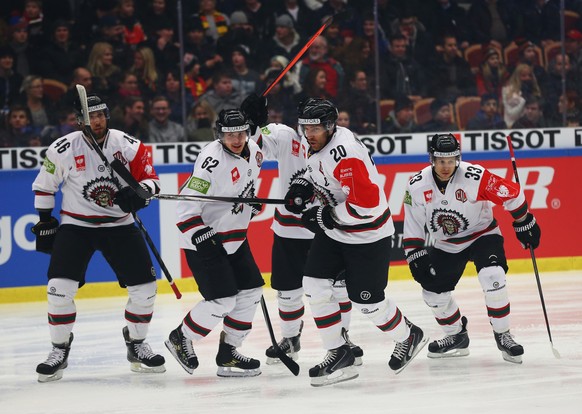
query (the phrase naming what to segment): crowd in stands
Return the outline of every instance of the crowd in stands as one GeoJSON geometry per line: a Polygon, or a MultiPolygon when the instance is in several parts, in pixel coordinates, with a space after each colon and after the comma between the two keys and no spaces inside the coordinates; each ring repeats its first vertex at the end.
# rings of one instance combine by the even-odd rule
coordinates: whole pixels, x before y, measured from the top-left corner
{"type": "Polygon", "coordinates": [[[330,98],[340,109],[342,121],[358,134],[426,132],[580,125],[582,106],[582,0],[566,0],[565,56],[561,54],[560,0],[378,0],[378,26],[374,24],[373,0],[194,0],[181,1],[182,21],[178,21],[176,0],[3,0],[0,11],[0,147],[46,146],[59,137],[77,128],[73,106],[77,83],[106,101],[111,111],[110,125],[147,142],[211,141],[215,115],[225,108],[238,107],[251,92],[262,93],[329,16],[342,12],[268,95],[271,121],[295,125],[297,104],[306,97],[330,98]],[[376,80],[375,59],[376,47],[379,55],[379,76],[376,80]],[[377,127],[376,108],[381,107],[381,126],[377,127]],[[182,103],[182,87],[186,89],[186,108],[182,103]],[[561,89],[564,74],[567,93],[561,89]],[[376,90],[380,90],[380,102],[376,101],[376,90]]]}

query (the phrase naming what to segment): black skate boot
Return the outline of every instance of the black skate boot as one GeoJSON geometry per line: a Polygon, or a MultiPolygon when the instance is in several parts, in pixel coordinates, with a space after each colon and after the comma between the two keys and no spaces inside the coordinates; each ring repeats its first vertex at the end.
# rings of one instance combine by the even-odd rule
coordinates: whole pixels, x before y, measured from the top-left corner
{"type": "Polygon", "coordinates": [[[261,374],[260,365],[260,361],[255,359],[250,358],[243,355],[238,352],[235,347],[224,342],[225,332],[223,331],[220,336],[220,340],[219,349],[216,358],[216,363],[218,367],[217,371],[217,375],[221,377],[253,377],[261,374]]]}
{"type": "Polygon", "coordinates": [[[427,343],[429,338],[425,338],[422,330],[405,318],[405,322],[410,328],[410,335],[405,341],[396,343],[394,351],[389,362],[389,366],[396,374],[400,373],[427,343]]]}
{"type": "MultiPolygon", "coordinates": [[[[301,348],[300,342],[300,338],[302,330],[304,323],[301,321],[298,335],[288,338],[283,338],[278,344],[279,348],[288,355],[291,359],[296,360],[298,359],[298,352],[301,348]]],[[[273,346],[270,346],[266,351],[267,358],[266,363],[268,365],[272,365],[281,362],[273,346]]]]}
{"type": "Polygon", "coordinates": [[[199,364],[198,359],[192,345],[192,341],[184,336],[181,329],[181,325],[171,332],[168,339],[165,342],[166,347],[184,369],[184,370],[190,374],[197,368],[199,364]]]}
{"type": "Polygon", "coordinates": [[[67,362],[71,344],[74,338],[73,333],[70,333],[69,341],[67,343],[59,344],[53,344],[53,347],[46,360],[37,366],[36,371],[39,375],[38,378],[38,382],[49,382],[61,379],[63,370],[68,367],[68,362],[67,362]]]}
{"type": "Polygon", "coordinates": [[[130,363],[130,367],[131,371],[135,372],[158,373],[162,373],[166,371],[164,364],[165,364],[165,360],[163,356],[154,353],[149,344],[145,343],[144,340],[132,340],[130,337],[128,328],[127,326],[122,329],[123,336],[127,347],[127,358],[130,363]]]}
{"type": "Polygon", "coordinates": [[[524,352],[523,346],[520,345],[515,342],[509,330],[503,333],[498,333],[494,332],[494,336],[497,344],[498,349],[502,352],[503,359],[509,362],[520,364],[522,363],[522,356],[524,352]]]}
{"type": "Polygon", "coordinates": [[[323,361],[309,370],[309,375],[311,379],[311,385],[315,387],[325,386],[357,378],[358,374],[354,366],[355,357],[351,349],[347,343],[337,348],[328,351],[323,361]]]}
{"type": "Polygon", "coordinates": [[[467,319],[464,315],[461,319],[462,328],[460,332],[456,334],[447,336],[442,339],[431,342],[428,346],[428,358],[441,358],[465,356],[470,354],[468,347],[470,342],[466,328],[467,324],[467,319]]]}
{"type": "Polygon", "coordinates": [[[363,350],[352,342],[351,341],[349,337],[348,332],[345,328],[342,328],[342,335],[353,353],[355,358],[354,366],[360,366],[364,363],[363,362],[362,358],[364,354],[363,350]]]}

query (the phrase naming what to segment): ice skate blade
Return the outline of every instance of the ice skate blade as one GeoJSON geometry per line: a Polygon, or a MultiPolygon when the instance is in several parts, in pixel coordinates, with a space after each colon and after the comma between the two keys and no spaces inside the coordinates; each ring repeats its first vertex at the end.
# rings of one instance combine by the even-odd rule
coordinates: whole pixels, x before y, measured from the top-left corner
{"type": "MultiPolygon", "coordinates": [[[[267,357],[266,362],[267,365],[276,365],[281,363],[281,360],[278,358],[267,357]]],[[[294,353],[287,353],[286,355],[290,357],[292,360],[297,361],[298,359],[298,353],[296,352],[292,352],[294,353]]]]}
{"type": "Polygon", "coordinates": [[[315,377],[311,378],[311,385],[315,387],[319,387],[331,385],[342,382],[354,379],[358,377],[359,375],[357,371],[353,365],[346,367],[342,368],[327,376],[315,377]]]}
{"type": "Polygon", "coordinates": [[[172,355],[184,370],[192,376],[193,372],[196,367],[193,368],[186,365],[180,360],[172,343],[168,340],[164,341],[165,345],[172,355]]]}
{"type": "Polygon", "coordinates": [[[232,367],[218,367],[217,372],[217,376],[222,377],[253,377],[257,376],[261,374],[260,368],[252,369],[243,369],[232,367]]]}
{"type": "Polygon", "coordinates": [[[503,359],[508,362],[510,362],[516,364],[522,364],[522,356],[520,355],[516,356],[512,356],[505,352],[502,352],[503,359]]]}
{"type": "Polygon", "coordinates": [[[143,373],[164,373],[166,370],[164,365],[162,365],[155,367],[149,367],[146,365],[139,362],[133,362],[130,364],[130,368],[132,372],[143,373]]]}
{"type": "Polygon", "coordinates": [[[445,353],[434,353],[429,351],[427,355],[430,358],[436,359],[449,358],[453,358],[458,357],[467,356],[471,353],[470,352],[468,348],[465,348],[461,349],[455,349],[445,353]]]}
{"type": "Polygon", "coordinates": [[[59,369],[58,371],[51,375],[39,374],[38,377],[38,382],[43,383],[51,382],[56,381],[61,379],[63,375],[63,369],[59,369]]]}
{"type": "Polygon", "coordinates": [[[394,370],[394,373],[397,374],[401,373],[410,363],[416,356],[427,344],[430,339],[429,337],[423,337],[423,339],[419,343],[416,349],[411,357],[406,363],[406,364],[397,370],[394,370]]]}

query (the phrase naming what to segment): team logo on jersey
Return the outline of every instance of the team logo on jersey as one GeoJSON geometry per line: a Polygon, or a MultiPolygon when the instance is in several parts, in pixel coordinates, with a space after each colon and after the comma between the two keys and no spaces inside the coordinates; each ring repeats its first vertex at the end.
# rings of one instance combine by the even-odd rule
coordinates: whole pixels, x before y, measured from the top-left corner
{"type": "Polygon", "coordinates": [[[48,173],[53,174],[55,173],[56,167],[54,163],[50,161],[51,160],[47,157],[46,156],[43,162],[43,166],[48,173]]]}
{"type": "Polygon", "coordinates": [[[113,198],[117,192],[121,187],[118,182],[114,182],[108,177],[100,177],[87,183],[84,187],[82,192],[85,199],[98,205],[101,207],[113,207],[113,198]]]}
{"type": "Polygon", "coordinates": [[[467,196],[463,189],[457,189],[455,193],[455,198],[459,201],[463,203],[467,201],[467,196]]]}
{"type": "Polygon", "coordinates": [[[263,156],[262,152],[258,151],[256,154],[256,159],[257,165],[260,169],[261,168],[263,160],[263,156]]]}
{"type": "Polygon", "coordinates": [[[467,229],[469,224],[468,220],[459,213],[457,211],[444,209],[435,209],[430,220],[430,227],[432,232],[437,233],[441,228],[445,236],[453,236],[467,229]]]}
{"type": "Polygon", "coordinates": [[[432,202],[433,194],[432,190],[428,190],[424,192],[424,197],[425,201],[427,204],[432,202]]]}
{"type": "Polygon", "coordinates": [[[293,140],[292,141],[292,155],[297,157],[299,156],[300,146],[301,146],[299,141],[293,140]]]}
{"type": "Polygon", "coordinates": [[[124,157],[120,151],[118,151],[113,154],[113,157],[118,160],[124,165],[125,165],[128,163],[127,161],[124,157]]]}
{"type": "MultiPolygon", "coordinates": [[[[238,195],[239,198],[254,198],[255,196],[254,180],[251,180],[245,187],[238,195]]],[[[239,214],[243,212],[244,210],[244,204],[242,203],[234,203],[231,212],[233,214],[239,214]]]]}
{"type": "Polygon", "coordinates": [[[86,169],[86,164],[84,155],[80,155],[75,157],[75,163],[76,171],[85,171],[86,169]]]}
{"type": "Polygon", "coordinates": [[[504,185],[500,185],[498,189],[497,194],[500,198],[505,198],[509,197],[509,189],[504,185]]]}
{"type": "Polygon", "coordinates": [[[261,133],[266,135],[270,135],[271,133],[271,132],[267,126],[261,128],[261,133]]]}
{"type": "Polygon", "coordinates": [[[232,170],[231,171],[231,175],[232,183],[234,184],[238,182],[241,176],[240,177],[240,173],[237,167],[236,167],[232,170]]]}
{"type": "Polygon", "coordinates": [[[187,184],[187,187],[195,191],[199,192],[206,195],[210,187],[210,182],[207,181],[196,177],[191,177],[187,184]]]}

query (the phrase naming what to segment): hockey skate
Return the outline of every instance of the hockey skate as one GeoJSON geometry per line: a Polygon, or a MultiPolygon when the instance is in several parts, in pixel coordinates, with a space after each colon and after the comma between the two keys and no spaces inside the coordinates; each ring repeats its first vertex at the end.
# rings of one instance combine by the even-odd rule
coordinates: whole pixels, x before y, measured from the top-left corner
{"type": "Polygon", "coordinates": [[[410,327],[410,335],[405,341],[397,343],[389,362],[389,367],[397,374],[401,372],[410,362],[427,343],[429,339],[428,337],[424,337],[423,331],[418,327],[405,318],[405,323],[410,327]]]}
{"type": "Polygon", "coordinates": [[[58,344],[53,343],[53,347],[46,360],[37,366],[36,371],[39,375],[38,378],[38,382],[44,383],[58,380],[62,378],[63,371],[68,365],[68,358],[70,347],[74,337],[72,332],[70,335],[68,343],[58,344]]]}
{"type": "Polygon", "coordinates": [[[309,370],[309,375],[311,379],[311,385],[315,387],[325,386],[357,378],[358,374],[354,365],[355,357],[348,343],[336,348],[328,351],[323,361],[309,370]]]}
{"type": "MultiPolygon", "coordinates": [[[[302,330],[304,323],[301,321],[298,335],[288,338],[283,338],[278,344],[279,348],[284,352],[292,359],[296,361],[298,358],[298,352],[301,348],[300,342],[300,338],[302,330]]],[[[270,346],[266,351],[267,358],[266,363],[268,365],[272,365],[281,362],[273,346],[270,346]]]]}
{"type": "Polygon", "coordinates": [[[467,319],[464,315],[461,319],[461,331],[456,334],[446,336],[442,339],[431,342],[428,346],[428,358],[442,358],[466,356],[470,353],[468,348],[470,341],[466,327],[467,325],[467,319]]]}
{"type": "Polygon", "coordinates": [[[349,346],[353,353],[355,358],[354,366],[360,366],[364,363],[363,362],[362,358],[364,354],[363,350],[352,342],[351,341],[349,337],[348,332],[345,328],[342,328],[342,336],[345,340],[348,346],[349,346]]]}
{"type": "Polygon", "coordinates": [[[170,352],[187,373],[192,374],[199,364],[198,359],[192,345],[192,341],[184,336],[181,329],[181,325],[170,333],[168,340],[164,341],[166,346],[170,352]]]}
{"type": "Polygon", "coordinates": [[[128,327],[127,326],[122,329],[123,336],[127,347],[127,358],[130,363],[130,368],[133,372],[156,373],[162,373],[166,371],[164,364],[165,364],[165,360],[163,356],[154,353],[149,344],[145,343],[144,340],[131,340],[128,327]]]}
{"type": "Polygon", "coordinates": [[[497,344],[498,349],[502,352],[503,359],[509,362],[520,364],[522,363],[522,356],[524,352],[523,346],[520,345],[515,342],[509,330],[508,331],[501,333],[494,332],[494,336],[497,344]]]}
{"type": "Polygon", "coordinates": [[[216,363],[218,367],[217,374],[220,377],[253,377],[261,374],[260,365],[260,361],[245,356],[239,353],[234,346],[231,345],[224,342],[225,332],[223,331],[220,336],[220,340],[219,349],[216,358],[216,363]]]}

